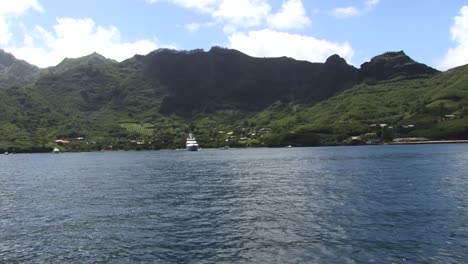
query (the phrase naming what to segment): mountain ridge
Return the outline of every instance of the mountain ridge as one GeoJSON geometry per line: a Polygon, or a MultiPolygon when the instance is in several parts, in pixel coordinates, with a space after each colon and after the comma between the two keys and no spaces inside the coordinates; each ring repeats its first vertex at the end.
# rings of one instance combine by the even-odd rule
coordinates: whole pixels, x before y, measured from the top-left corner
{"type": "Polygon", "coordinates": [[[30,64],[23,60],[19,60],[15,58],[12,54],[0,49],[0,88],[13,85],[23,85],[28,83],[32,81],[39,73],[40,69],[36,66],[30,64]]]}
{"type": "Polygon", "coordinates": [[[415,61],[406,55],[404,51],[399,51],[397,52],[387,52],[374,57],[368,62],[363,63],[360,68],[361,72],[361,79],[367,81],[381,81],[388,80],[400,77],[409,78],[432,76],[441,72],[424,64],[415,61]]]}
{"type": "Polygon", "coordinates": [[[76,58],[65,58],[58,64],[56,66],[50,67],[43,69],[55,74],[67,71],[80,66],[87,65],[99,65],[109,63],[118,63],[117,61],[110,59],[107,58],[102,55],[95,52],[92,52],[94,53],[88,55],[76,58]]]}
{"type": "Polygon", "coordinates": [[[359,69],[349,64],[338,55],[332,55],[324,63],[313,63],[285,57],[271,58],[255,58],[236,50],[214,47],[209,50],[180,51],[165,49],[156,50],[146,55],[138,55],[119,63],[95,53],[77,59],[66,59],[55,68],[44,69],[27,84],[11,85],[0,90],[0,150],[14,147],[26,150],[38,146],[47,147],[56,138],[87,138],[96,144],[91,149],[98,149],[110,145],[130,148],[135,140],[153,142],[144,148],[172,148],[180,146],[188,129],[194,132],[204,146],[223,146],[227,139],[235,146],[258,146],[342,144],[349,136],[369,131],[368,126],[374,123],[390,123],[396,127],[409,123],[416,123],[419,130],[405,131],[404,135],[430,135],[434,138],[449,137],[465,137],[463,124],[439,134],[431,130],[448,114],[464,120],[464,106],[468,96],[463,85],[466,66],[442,73],[414,60],[401,51],[385,53],[374,58],[359,69]],[[232,131],[236,136],[227,138],[220,131],[232,131]]]}

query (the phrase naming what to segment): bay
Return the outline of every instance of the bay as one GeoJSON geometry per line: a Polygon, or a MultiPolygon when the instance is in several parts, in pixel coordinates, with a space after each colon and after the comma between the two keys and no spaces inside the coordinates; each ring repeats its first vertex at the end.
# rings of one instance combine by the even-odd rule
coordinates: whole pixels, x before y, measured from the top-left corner
{"type": "Polygon", "coordinates": [[[75,153],[0,155],[0,263],[466,263],[468,256],[468,145],[454,145],[387,146],[256,149],[204,150],[197,152],[176,151],[75,153]]]}

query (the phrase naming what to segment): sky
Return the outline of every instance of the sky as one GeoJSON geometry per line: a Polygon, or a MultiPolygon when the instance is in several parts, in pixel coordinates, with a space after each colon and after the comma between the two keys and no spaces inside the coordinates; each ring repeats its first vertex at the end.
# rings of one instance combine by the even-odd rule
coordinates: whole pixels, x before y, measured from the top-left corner
{"type": "Polygon", "coordinates": [[[109,58],[121,61],[139,54],[143,55],[160,48],[183,50],[201,49],[208,50],[213,46],[232,48],[256,57],[278,57],[285,56],[313,62],[324,62],[330,55],[337,54],[346,59],[348,63],[358,67],[375,56],[388,51],[403,51],[415,60],[429,65],[440,70],[444,70],[458,66],[468,64],[468,0],[244,0],[19,0],[0,0],[0,48],[39,67],[55,66],[66,57],[73,58],[97,52],[109,58]]]}

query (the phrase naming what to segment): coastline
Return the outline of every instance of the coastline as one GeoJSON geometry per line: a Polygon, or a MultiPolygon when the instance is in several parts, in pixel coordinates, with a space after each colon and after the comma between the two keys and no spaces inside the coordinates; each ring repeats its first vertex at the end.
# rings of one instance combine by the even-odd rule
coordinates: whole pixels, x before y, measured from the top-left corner
{"type": "Polygon", "coordinates": [[[430,141],[425,141],[407,142],[396,142],[386,143],[389,145],[413,145],[432,144],[464,144],[468,143],[468,140],[428,140],[430,141]]]}
{"type": "MultiPolygon", "coordinates": [[[[328,145],[302,146],[292,146],[292,148],[317,147],[333,147],[372,146],[377,146],[388,145],[392,146],[411,145],[419,145],[442,144],[468,144],[468,140],[431,140],[427,141],[403,142],[390,142],[378,144],[370,144],[354,145],[346,144],[328,145]]],[[[65,149],[59,153],[69,153],[92,152],[111,152],[140,151],[162,151],[166,150],[173,151],[183,151],[186,149],[175,148],[177,149],[127,149],[109,150],[111,149],[103,150],[73,150],[69,151],[65,149]]],[[[32,154],[41,153],[45,154],[49,153],[53,153],[52,149],[51,151],[33,151],[7,152],[10,154],[32,154]]],[[[263,146],[257,147],[245,147],[229,148],[232,149],[240,149],[263,148],[291,148],[286,146],[277,146],[273,147],[263,146]]],[[[210,148],[203,148],[202,150],[210,151],[217,150],[228,150],[230,149],[210,148]]]]}

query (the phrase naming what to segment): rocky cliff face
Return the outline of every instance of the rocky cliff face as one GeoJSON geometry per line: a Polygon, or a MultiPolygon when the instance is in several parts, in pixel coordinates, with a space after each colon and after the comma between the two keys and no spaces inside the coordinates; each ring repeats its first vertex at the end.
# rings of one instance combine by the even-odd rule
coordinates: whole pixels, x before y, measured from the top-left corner
{"type": "Polygon", "coordinates": [[[159,50],[146,56],[140,56],[133,58],[141,63],[145,76],[155,84],[167,88],[167,95],[161,108],[162,112],[168,113],[184,109],[188,110],[195,109],[202,105],[228,105],[251,109],[261,109],[278,100],[302,100],[319,101],[332,96],[337,92],[351,87],[357,80],[359,70],[349,65],[337,55],[332,56],[326,63],[312,63],[284,57],[278,58],[254,58],[235,50],[219,48],[213,48],[207,52],[202,51],[182,52],[167,50],[159,50]]]}

